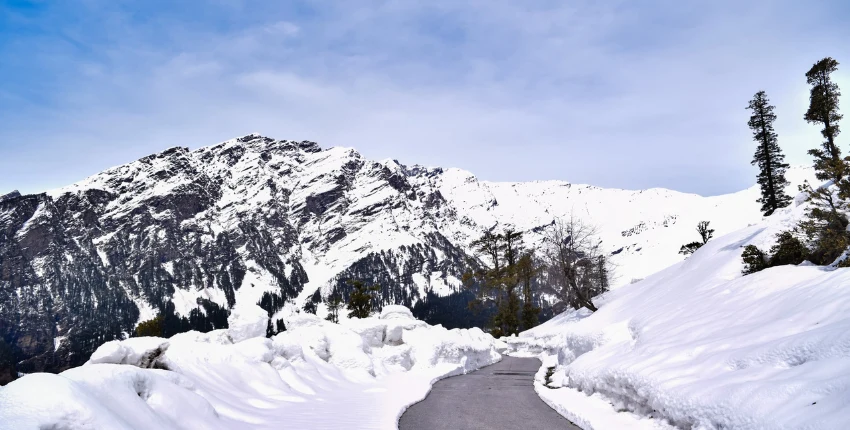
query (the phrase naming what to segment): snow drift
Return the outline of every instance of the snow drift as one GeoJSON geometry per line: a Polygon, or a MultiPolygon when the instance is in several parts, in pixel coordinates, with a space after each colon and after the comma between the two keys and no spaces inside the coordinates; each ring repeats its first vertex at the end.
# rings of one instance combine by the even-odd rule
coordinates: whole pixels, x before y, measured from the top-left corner
{"type": "Polygon", "coordinates": [[[449,330],[414,319],[407,308],[387,305],[379,317],[348,321],[345,326],[330,323],[310,314],[295,314],[286,319],[288,330],[268,339],[264,337],[267,318],[263,309],[242,305],[231,314],[230,328],[207,333],[187,332],[168,339],[147,337],[108,342],[99,348],[86,365],[58,374],[29,374],[0,389],[0,429],[62,428],[67,429],[142,429],[299,428],[322,429],[355,428],[394,428],[405,407],[424,398],[435,379],[467,372],[500,360],[497,341],[479,329],[449,330]]]}
{"type": "Polygon", "coordinates": [[[760,223],[713,240],[686,260],[632,285],[614,290],[602,298],[600,310],[592,315],[585,310],[565,313],[540,326],[507,340],[515,354],[540,354],[547,360],[543,365],[556,367],[547,384],[543,369],[538,376],[537,391],[544,400],[583,428],[662,428],[670,425],[691,429],[846,429],[850,423],[850,270],[806,265],[777,267],[742,277],[742,248],[750,243],[768,249],[778,232],[792,227],[803,215],[804,205],[785,209],[760,223]]]}

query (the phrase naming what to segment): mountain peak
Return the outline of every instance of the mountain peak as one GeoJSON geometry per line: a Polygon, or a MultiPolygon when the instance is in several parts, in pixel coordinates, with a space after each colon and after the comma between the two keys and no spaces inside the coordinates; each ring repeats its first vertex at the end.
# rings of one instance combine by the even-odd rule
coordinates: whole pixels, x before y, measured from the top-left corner
{"type": "Polygon", "coordinates": [[[6,194],[0,195],[0,202],[13,199],[21,196],[20,192],[17,190],[13,190],[13,191],[6,194]]]}

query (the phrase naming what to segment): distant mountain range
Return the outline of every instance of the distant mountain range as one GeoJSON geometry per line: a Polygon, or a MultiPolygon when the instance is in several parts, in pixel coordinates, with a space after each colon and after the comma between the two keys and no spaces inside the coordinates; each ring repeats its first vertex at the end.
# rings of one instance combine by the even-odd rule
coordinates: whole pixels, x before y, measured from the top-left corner
{"type": "MultiPolygon", "coordinates": [[[[206,315],[244,300],[262,304],[272,315],[311,303],[319,304],[334,288],[347,295],[347,279],[360,279],[381,285],[381,304],[403,304],[435,323],[465,307],[470,295],[461,285],[460,277],[474,259],[469,243],[488,230],[512,227],[524,232],[527,247],[538,247],[543,230],[557,217],[573,215],[598,226],[603,243],[617,267],[617,286],[641,278],[682,259],[678,246],[697,239],[696,222],[708,219],[719,235],[761,220],[757,187],[728,195],[705,197],[663,189],[632,191],[550,181],[512,183],[481,181],[465,170],[403,165],[394,160],[370,161],[351,148],[322,148],[314,142],[278,140],[254,134],[196,150],[176,147],[100,173],[67,187],[35,195],[6,194],[0,198],[0,334],[16,355],[19,371],[60,370],[83,362],[98,344],[130,331],[139,322],[166,310],[182,316],[206,315]]],[[[813,175],[808,168],[792,168],[787,175],[794,185],[813,175]]]]}

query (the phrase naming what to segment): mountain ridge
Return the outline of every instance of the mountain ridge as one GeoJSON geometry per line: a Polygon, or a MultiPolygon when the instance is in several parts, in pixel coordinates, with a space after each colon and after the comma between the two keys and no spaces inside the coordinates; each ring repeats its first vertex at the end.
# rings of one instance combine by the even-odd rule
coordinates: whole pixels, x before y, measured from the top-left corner
{"type": "MultiPolygon", "coordinates": [[[[194,150],[178,146],[103,171],[66,187],[0,201],[0,300],[0,335],[17,349],[23,371],[60,369],[82,361],[95,343],[128,333],[136,323],[171,307],[178,315],[210,315],[211,303],[225,309],[240,301],[263,302],[271,317],[295,311],[310,301],[323,312],[322,299],[335,290],[346,296],[348,278],[381,284],[380,304],[401,304],[412,307],[437,298],[453,297],[438,306],[460,308],[465,297],[459,278],[474,258],[469,244],[487,230],[511,227],[526,233],[526,245],[532,249],[540,245],[542,230],[556,218],[573,214],[599,226],[601,240],[619,268],[619,285],[652,273],[682,259],[677,246],[689,241],[698,220],[709,219],[720,235],[759,220],[756,188],[722,196],[706,197],[664,189],[621,190],[557,181],[509,182],[482,181],[463,169],[403,165],[395,160],[369,161],[353,148],[335,147],[324,149],[312,141],[293,142],[252,134],[194,150]]],[[[792,170],[792,182],[811,173],[805,169],[792,170]]]]}

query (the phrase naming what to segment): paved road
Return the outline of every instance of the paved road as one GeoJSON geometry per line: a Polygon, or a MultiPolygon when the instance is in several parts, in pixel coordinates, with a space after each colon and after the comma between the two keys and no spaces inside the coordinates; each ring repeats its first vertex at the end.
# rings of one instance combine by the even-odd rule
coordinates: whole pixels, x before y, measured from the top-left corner
{"type": "Polygon", "coordinates": [[[542,401],[533,389],[533,378],[541,364],[539,360],[532,358],[505,357],[500,362],[471,373],[438,381],[424,400],[410,407],[402,416],[399,422],[399,430],[444,430],[503,429],[544,430],[557,429],[580,430],[542,401]]]}

